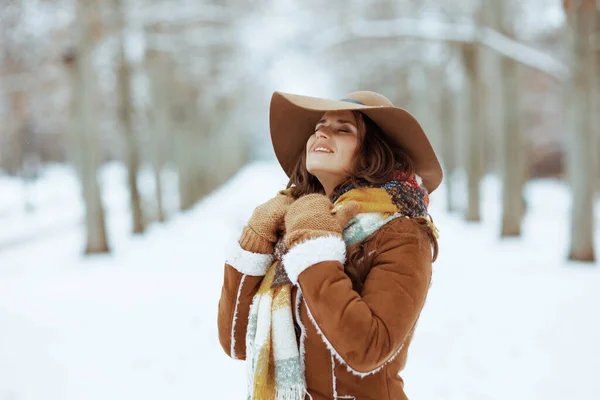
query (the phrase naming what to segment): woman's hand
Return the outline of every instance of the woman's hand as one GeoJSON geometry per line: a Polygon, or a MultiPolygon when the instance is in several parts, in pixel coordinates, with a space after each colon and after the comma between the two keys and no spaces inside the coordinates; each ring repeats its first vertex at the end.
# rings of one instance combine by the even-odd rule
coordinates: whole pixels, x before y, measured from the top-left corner
{"type": "Polygon", "coordinates": [[[341,237],[345,226],[349,220],[357,214],[360,208],[358,202],[349,202],[333,209],[333,205],[327,196],[320,194],[310,194],[301,197],[290,206],[285,217],[286,239],[286,246],[290,248],[301,242],[318,237],[335,235],[341,237]]]}
{"type": "Polygon", "coordinates": [[[276,196],[265,203],[256,207],[252,215],[244,229],[239,242],[243,249],[254,253],[269,254],[273,252],[273,247],[284,227],[284,218],[289,207],[293,203],[294,199],[290,196],[280,192],[276,196]]]}

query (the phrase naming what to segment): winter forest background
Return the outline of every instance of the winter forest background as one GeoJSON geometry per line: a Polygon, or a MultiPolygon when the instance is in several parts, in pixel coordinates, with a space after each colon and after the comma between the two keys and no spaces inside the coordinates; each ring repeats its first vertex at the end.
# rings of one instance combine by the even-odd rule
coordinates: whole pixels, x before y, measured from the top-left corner
{"type": "Polygon", "coordinates": [[[268,135],[268,103],[274,90],[338,99],[355,90],[377,90],[421,120],[446,170],[444,183],[432,196],[431,214],[440,230],[440,257],[434,265],[433,283],[403,376],[409,398],[473,400],[600,399],[600,320],[600,272],[597,259],[600,246],[600,127],[600,5],[594,0],[327,0],[0,0],[0,400],[167,399],[241,399],[245,394],[244,364],[227,358],[217,340],[216,315],[225,252],[255,208],[287,183],[275,160],[268,135]]]}

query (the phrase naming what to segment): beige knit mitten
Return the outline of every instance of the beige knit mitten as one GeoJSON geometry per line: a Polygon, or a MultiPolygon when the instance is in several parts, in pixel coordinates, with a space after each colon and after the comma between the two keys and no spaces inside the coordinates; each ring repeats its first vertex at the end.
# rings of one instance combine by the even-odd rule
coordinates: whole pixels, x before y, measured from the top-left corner
{"type": "Polygon", "coordinates": [[[280,193],[267,202],[256,207],[252,215],[247,224],[243,229],[242,235],[239,241],[240,246],[245,250],[253,253],[270,254],[273,252],[275,242],[277,241],[284,227],[284,218],[288,208],[295,200],[290,196],[280,193]]]}
{"type": "Polygon", "coordinates": [[[360,208],[359,204],[353,201],[342,205],[333,210],[333,205],[327,196],[320,194],[310,194],[301,197],[290,206],[285,217],[286,239],[285,239],[287,247],[290,248],[299,243],[314,238],[333,235],[342,236],[344,227],[350,219],[356,215],[360,208]]]}

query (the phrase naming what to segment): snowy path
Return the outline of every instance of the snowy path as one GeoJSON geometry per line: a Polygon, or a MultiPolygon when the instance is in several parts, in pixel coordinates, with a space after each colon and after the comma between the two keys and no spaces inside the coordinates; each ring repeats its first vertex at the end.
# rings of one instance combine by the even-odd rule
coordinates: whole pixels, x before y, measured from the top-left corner
{"type": "MultiPolygon", "coordinates": [[[[222,263],[227,243],[235,238],[254,207],[282,187],[285,178],[274,164],[256,163],[241,171],[235,178],[188,213],[179,216],[162,227],[155,226],[142,238],[128,238],[124,214],[113,213],[110,229],[116,251],[111,256],[82,260],[80,228],[0,253],[0,400],[189,399],[243,399],[245,391],[244,364],[227,358],[217,341],[216,313],[222,278],[222,263]]],[[[536,182],[527,188],[531,212],[526,219],[524,239],[500,241],[497,236],[498,194],[496,182],[488,179],[484,185],[484,225],[470,225],[443,212],[443,188],[432,196],[432,213],[441,230],[440,257],[434,266],[434,282],[418,328],[404,376],[410,399],[505,400],[561,399],[594,400],[600,398],[600,322],[597,317],[600,300],[600,268],[566,263],[568,197],[564,186],[553,182],[536,182]]]]}

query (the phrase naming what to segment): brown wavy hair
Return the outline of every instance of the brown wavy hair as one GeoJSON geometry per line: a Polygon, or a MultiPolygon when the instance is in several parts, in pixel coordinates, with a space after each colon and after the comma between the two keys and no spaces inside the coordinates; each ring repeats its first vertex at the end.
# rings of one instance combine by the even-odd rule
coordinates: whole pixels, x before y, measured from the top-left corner
{"type": "MultiPolygon", "coordinates": [[[[402,179],[409,179],[415,173],[412,161],[403,149],[386,141],[383,133],[379,127],[367,116],[358,111],[353,111],[357,123],[359,143],[353,161],[347,174],[348,177],[338,188],[348,183],[356,184],[358,180],[363,180],[375,185],[384,183],[398,178],[399,173],[402,179]]],[[[351,280],[355,291],[361,293],[364,285],[364,281],[370,269],[372,262],[372,256],[365,253],[365,246],[373,239],[374,235],[370,235],[366,240],[348,247],[345,271],[351,280]]],[[[306,168],[306,151],[304,147],[291,173],[287,188],[292,188],[292,194],[295,199],[307,194],[316,193],[325,194],[325,190],[316,177],[310,174],[306,168]]],[[[422,234],[428,237],[432,250],[432,261],[436,260],[438,252],[438,243],[436,237],[427,223],[421,219],[412,219],[419,227],[422,234]]],[[[397,232],[404,236],[406,233],[397,232]]]]}

